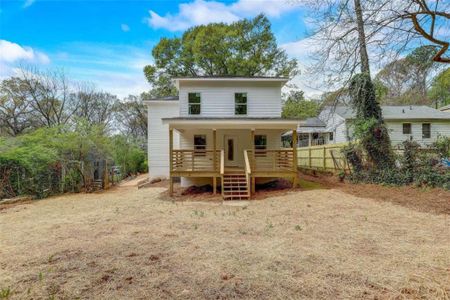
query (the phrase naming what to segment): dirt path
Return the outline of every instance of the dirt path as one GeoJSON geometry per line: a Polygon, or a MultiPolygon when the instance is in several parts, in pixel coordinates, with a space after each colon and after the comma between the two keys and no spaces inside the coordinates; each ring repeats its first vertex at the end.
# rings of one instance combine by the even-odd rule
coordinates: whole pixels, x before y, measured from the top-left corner
{"type": "Polygon", "coordinates": [[[334,299],[362,298],[371,299],[412,298],[447,299],[450,292],[450,219],[448,215],[427,213],[392,204],[354,196],[335,189],[323,189],[290,193],[234,207],[213,203],[171,202],[160,198],[165,189],[122,186],[103,193],[68,195],[16,206],[0,211],[0,279],[2,294],[9,292],[12,299],[78,298],[83,299],[226,299],[230,298],[277,299],[297,298],[334,299]]]}
{"type": "Polygon", "coordinates": [[[148,174],[141,174],[130,180],[128,180],[124,181],[119,184],[120,187],[134,187],[138,185],[141,182],[147,179],[148,178],[148,174]]]}

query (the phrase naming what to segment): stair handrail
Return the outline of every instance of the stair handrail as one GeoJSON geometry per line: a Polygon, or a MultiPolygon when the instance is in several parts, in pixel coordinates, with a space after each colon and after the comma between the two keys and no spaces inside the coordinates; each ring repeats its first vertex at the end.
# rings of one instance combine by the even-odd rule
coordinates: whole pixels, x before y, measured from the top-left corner
{"type": "Polygon", "coordinates": [[[221,188],[222,192],[221,190],[222,197],[224,197],[224,174],[225,166],[224,168],[225,156],[224,151],[222,148],[220,151],[220,166],[221,188]]]}
{"type": "Polygon", "coordinates": [[[248,197],[250,197],[251,193],[251,181],[250,183],[251,169],[250,164],[248,156],[248,151],[246,150],[244,150],[244,155],[245,167],[245,171],[246,179],[248,187],[248,197]]]}
{"type": "Polygon", "coordinates": [[[224,174],[224,172],[225,166],[224,168],[225,156],[223,148],[221,151],[220,149],[220,173],[223,177],[224,174]]]}

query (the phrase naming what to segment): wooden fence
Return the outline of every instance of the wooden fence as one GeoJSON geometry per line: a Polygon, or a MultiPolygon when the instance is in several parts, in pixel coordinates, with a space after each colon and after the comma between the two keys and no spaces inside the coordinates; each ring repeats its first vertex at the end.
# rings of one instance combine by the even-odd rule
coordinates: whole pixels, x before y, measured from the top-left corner
{"type": "MultiPolygon", "coordinates": [[[[342,149],[349,144],[346,142],[344,143],[340,143],[298,148],[298,168],[329,171],[333,172],[340,171],[350,171],[350,167],[345,158],[342,152],[342,149]]],[[[423,154],[432,155],[436,156],[436,149],[429,147],[417,149],[423,154]]],[[[393,152],[398,155],[403,155],[404,150],[397,146],[392,148],[393,152]]],[[[365,159],[364,155],[363,159],[365,159]]]]}
{"type": "Polygon", "coordinates": [[[298,148],[298,167],[306,169],[312,169],[328,171],[333,171],[331,172],[349,170],[349,167],[342,152],[343,148],[349,144],[347,143],[338,143],[334,144],[331,144],[316,146],[298,148]]]}

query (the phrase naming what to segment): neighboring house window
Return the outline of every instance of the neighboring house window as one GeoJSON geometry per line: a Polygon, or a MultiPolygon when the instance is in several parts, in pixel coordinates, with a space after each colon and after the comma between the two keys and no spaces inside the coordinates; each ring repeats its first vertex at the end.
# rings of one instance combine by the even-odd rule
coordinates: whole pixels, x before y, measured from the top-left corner
{"type": "Polygon", "coordinates": [[[194,144],[195,156],[205,156],[206,148],[206,135],[194,135],[194,144]]]}
{"type": "Polygon", "coordinates": [[[429,123],[423,123],[422,126],[422,138],[431,138],[431,124],[429,123]]]}
{"type": "Polygon", "coordinates": [[[200,93],[188,93],[188,104],[189,114],[192,115],[199,115],[201,112],[201,98],[200,93]]]}
{"type": "Polygon", "coordinates": [[[235,93],[235,115],[246,115],[247,113],[247,93],[235,93]]]}
{"type": "Polygon", "coordinates": [[[411,132],[411,123],[403,123],[403,134],[411,134],[412,130],[411,132]]]}
{"type": "Polygon", "coordinates": [[[335,133],[331,132],[329,134],[329,141],[333,141],[334,139],[334,134],[335,133]]]}

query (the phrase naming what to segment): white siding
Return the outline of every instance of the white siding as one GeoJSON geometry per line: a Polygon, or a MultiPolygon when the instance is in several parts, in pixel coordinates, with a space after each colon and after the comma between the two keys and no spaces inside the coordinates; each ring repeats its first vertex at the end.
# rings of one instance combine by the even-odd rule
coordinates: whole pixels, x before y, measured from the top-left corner
{"type": "Polygon", "coordinates": [[[339,143],[348,141],[347,132],[347,125],[345,119],[329,110],[324,110],[319,114],[318,118],[322,120],[322,121],[326,123],[326,128],[332,130],[333,130],[334,135],[334,139],[330,142],[333,143],[339,143]]]}
{"type": "Polygon", "coordinates": [[[339,143],[346,142],[350,140],[349,136],[351,136],[351,132],[350,134],[351,129],[349,127],[348,129],[347,122],[345,121],[341,123],[335,128],[335,134],[336,138],[334,139],[334,143],[339,143]]]}
{"type": "Polygon", "coordinates": [[[180,103],[180,116],[205,117],[235,117],[235,93],[247,93],[247,117],[281,117],[281,84],[268,82],[197,82],[195,83],[181,83],[179,91],[180,103]],[[201,94],[201,115],[188,115],[188,93],[197,92],[201,94]]]}
{"type": "MultiPolygon", "coordinates": [[[[158,177],[169,178],[169,126],[162,123],[162,118],[178,117],[179,113],[179,108],[178,101],[167,101],[163,103],[157,102],[148,104],[148,155],[149,177],[152,178],[158,177]]],[[[174,131],[174,148],[177,148],[179,144],[179,135],[174,131]]]]}
{"type": "Polygon", "coordinates": [[[434,121],[406,121],[385,121],[388,128],[391,142],[394,146],[399,144],[406,140],[411,139],[419,143],[423,146],[429,145],[436,141],[438,135],[450,137],[450,122],[434,121]],[[422,139],[422,123],[431,123],[431,137],[428,139],[422,139]],[[411,134],[403,134],[403,123],[411,123],[411,134]]]}

